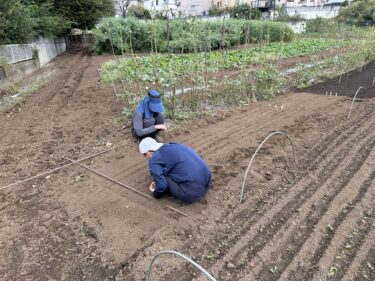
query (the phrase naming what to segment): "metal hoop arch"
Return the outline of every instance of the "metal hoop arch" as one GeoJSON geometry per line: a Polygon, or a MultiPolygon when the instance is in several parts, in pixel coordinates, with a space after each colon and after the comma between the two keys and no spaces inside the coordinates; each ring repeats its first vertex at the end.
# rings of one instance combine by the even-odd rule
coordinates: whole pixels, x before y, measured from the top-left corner
{"type": "Polygon", "coordinates": [[[347,118],[349,119],[351,114],[352,109],[355,99],[356,99],[357,95],[361,89],[367,89],[363,86],[360,86],[354,96],[352,101],[349,113],[347,118]]]}
{"type": "Polygon", "coordinates": [[[258,147],[254,153],[251,159],[244,175],[241,191],[240,198],[240,203],[242,203],[244,188],[247,176],[253,161],[258,152],[265,142],[270,138],[275,135],[282,135],[288,138],[291,144],[293,151],[293,155],[294,161],[296,164],[296,159],[295,146],[292,140],[285,132],[277,131],[268,135],[258,147]]]}
{"type": "Polygon", "coordinates": [[[216,279],[206,270],[201,266],[188,257],[176,251],[170,250],[165,250],[160,252],[153,257],[148,270],[147,277],[147,281],[150,281],[151,279],[151,275],[152,267],[155,261],[160,255],[167,254],[173,254],[178,256],[184,259],[189,262],[197,268],[211,281],[216,281],[216,279]]]}

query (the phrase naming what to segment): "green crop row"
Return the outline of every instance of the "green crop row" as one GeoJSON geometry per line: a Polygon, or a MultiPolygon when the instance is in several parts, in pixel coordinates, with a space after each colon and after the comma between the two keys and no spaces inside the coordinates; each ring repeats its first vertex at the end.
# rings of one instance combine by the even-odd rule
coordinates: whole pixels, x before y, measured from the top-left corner
{"type": "Polygon", "coordinates": [[[192,73],[207,72],[215,72],[221,70],[235,70],[254,63],[271,61],[275,59],[287,58],[314,53],[330,49],[339,48],[352,44],[350,40],[318,39],[304,39],[286,43],[277,42],[269,44],[265,46],[245,49],[220,52],[205,52],[190,54],[173,54],[165,55],[161,54],[148,56],[137,56],[130,58],[124,58],[104,64],[101,69],[101,81],[106,84],[110,83],[127,82],[146,82],[163,84],[164,82],[172,77],[179,77],[188,76],[192,73]]]}

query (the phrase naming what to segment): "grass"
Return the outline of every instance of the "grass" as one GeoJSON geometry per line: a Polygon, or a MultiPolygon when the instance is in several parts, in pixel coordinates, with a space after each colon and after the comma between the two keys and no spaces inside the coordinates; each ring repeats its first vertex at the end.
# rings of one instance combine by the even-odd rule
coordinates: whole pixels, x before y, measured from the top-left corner
{"type": "Polygon", "coordinates": [[[39,77],[32,83],[23,87],[19,87],[13,84],[8,85],[5,91],[9,93],[0,99],[0,112],[9,110],[19,103],[25,98],[37,92],[42,86],[53,78],[54,73],[53,71],[39,77]]]}

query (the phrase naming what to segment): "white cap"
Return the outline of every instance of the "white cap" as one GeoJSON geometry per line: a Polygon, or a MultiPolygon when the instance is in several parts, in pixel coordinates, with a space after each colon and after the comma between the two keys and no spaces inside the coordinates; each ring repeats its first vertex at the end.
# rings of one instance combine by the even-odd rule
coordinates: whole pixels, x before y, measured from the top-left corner
{"type": "Polygon", "coordinates": [[[163,144],[164,143],[159,143],[154,140],[154,139],[150,137],[146,137],[141,141],[139,145],[139,149],[140,153],[144,154],[145,153],[149,151],[157,151],[163,144]]]}

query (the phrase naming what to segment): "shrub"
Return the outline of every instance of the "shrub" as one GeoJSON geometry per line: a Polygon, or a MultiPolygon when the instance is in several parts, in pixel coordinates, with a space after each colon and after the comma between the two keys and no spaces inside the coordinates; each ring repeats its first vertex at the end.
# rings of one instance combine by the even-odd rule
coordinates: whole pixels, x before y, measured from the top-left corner
{"type": "Polygon", "coordinates": [[[248,4],[240,4],[242,5],[238,5],[230,9],[230,14],[231,18],[240,19],[248,19],[246,20],[255,19],[259,19],[261,18],[261,14],[258,8],[253,8],[248,4]]]}
{"type": "Polygon", "coordinates": [[[141,6],[136,5],[134,6],[130,6],[128,10],[128,16],[133,17],[140,19],[151,19],[151,16],[150,11],[141,6]]]}
{"type": "Polygon", "coordinates": [[[215,7],[211,7],[208,12],[209,16],[221,16],[225,14],[225,10],[221,8],[215,7]]]}
{"type": "Polygon", "coordinates": [[[341,9],[339,15],[340,20],[350,24],[353,24],[361,26],[374,25],[375,23],[375,0],[359,0],[354,2],[347,7],[341,9]]]}

